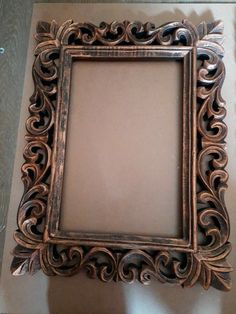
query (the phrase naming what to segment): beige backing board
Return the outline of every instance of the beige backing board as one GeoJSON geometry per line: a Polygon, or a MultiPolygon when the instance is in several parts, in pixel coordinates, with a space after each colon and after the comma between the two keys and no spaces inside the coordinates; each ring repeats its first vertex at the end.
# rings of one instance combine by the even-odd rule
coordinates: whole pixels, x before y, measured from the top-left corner
{"type": "Polygon", "coordinates": [[[228,116],[225,120],[230,130],[227,137],[229,162],[227,168],[230,175],[226,197],[226,202],[231,222],[231,240],[233,247],[229,260],[235,269],[236,265],[236,214],[235,210],[236,198],[236,140],[236,101],[235,88],[236,84],[235,71],[236,66],[235,59],[235,20],[236,5],[190,4],[99,4],[36,4],[34,8],[30,36],[21,114],[18,133],[18,139],[14,169],[5,245],[0,292],[0,313],[28,314],[87,313],[141,314],[145,313],[152,314],[161,313],[168,314],[185,313],[196,314],[204,312],[210,314],[229,314],[235,312],[236,302],[236,271],[232,275],[233,287],[230,293],[223,293],[214,289],[204,292],[200,286],[195,286],[189,290],[162,284],[157,281],[153,281],[150,286],[146,287],[137,283],[130,285],[119,283],[112,283],[104,284],[99,281],[89,279],[83,274],[69,278],[53,277],[46,277],[41,271],[33,277],[28,275],[21,277],[12,277],[9,270],[12,257],[10,253],[15,245],[12,235],[16,227],[16,220],[17,208],[23,192],[23,185],[20,178],[20,168],[23,161],[22,154],[24,145],[25,121],[28,114],[29,98],[34,90],[31,75],[31,69],[33,61],[33,50],[34,44],[33,35],[37,21],[56,19],[59,24],[70,18],[80,22],[89,21],[98,24],[103,20],[110,22],[114,20],[139,20],[143,22],[150,21],[157,25],[174,20],[180,20],[187,18],[192,22],[197,24],[204,20],[209,21],[223,19],[225,26],[225,54],[226,78],[223,88],[223,96],[227,103],[228,116]]]}
{"type": "Polygon", "coordinates": [[[182,71],[183,63],[175,61],[114,61],[91,62],[85,61],[73,63],[71,95],[67,139],[66,155],[61,212],[61,230],[103,232],[164,236],[181,237],[181,215],[182,209],[180,208],[181,180],[182,88],[182,71]]]}

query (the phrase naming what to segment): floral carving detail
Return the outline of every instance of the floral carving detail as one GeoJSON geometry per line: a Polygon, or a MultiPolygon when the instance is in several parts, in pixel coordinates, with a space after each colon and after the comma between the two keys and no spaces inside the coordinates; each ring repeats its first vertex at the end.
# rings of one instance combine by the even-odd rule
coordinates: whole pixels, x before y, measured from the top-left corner
{"type": "Polygon", "coordinates": [[[27,272],[32,274],[40,268],[48,275],[56,275],[67,276],[72,275],[85,268],[91,278],[97,277],[103,281],[119,280],[132,283],[136,279],[145,284],[153,277],[162,282],[174,283],[184,286],[193,286],[198,280],[206,290],[211,285],[222,290],[229,290],[231,286],[229,273],[233,270],[226,260],[231,248],[229,241],[229,220],[224,200],[224,193],[227,186],[228,175],[225,170],[227,155],[224,149],[227,128],[223,121],[226,113],[224,101],[221,96],[221,88],[226,74],[222,60],[224,52],[222,45],[223,22],[207,24],[203,22],[196,27],[186,20],[179,22],[171,22],[158,27],[151,23],[129,22],[113,22],[109,24],[103,22],[98,26],[88,23],[78,23],[68,20],[59,27],[55,21],[38,23],[36,36],[35,61],[33,67],[33,77],[35,90],[30,100],[29,110],[30,114],[26,124],[27,133],[26,137],[27,143],[24,152],[25,162],[22,167],[24,193],[19,207],[17,220],[18,228],[14,236],[17,243],[13,253],[14,257],[11,268],[13,275],[21,275],[27,272]],[[55,118],[58,74],[59,70],[57,63],[60,53],[60,47],[68,45],[104,45],[111,46],[120,45],[159,45],[164,46],[179,45],[196,47],[197,57],[201,64],[197,72],[197,116],[198,140],[197,171],[198,189],[197,198],[198,208],[197,212],[199,239],[197,252],[180,252],[176,254],[171,251],[148,251],[136,249],[119,250],[102,247],[62,246],[43,242],[48,195],[50,188],[51,159],[55,118]]]}

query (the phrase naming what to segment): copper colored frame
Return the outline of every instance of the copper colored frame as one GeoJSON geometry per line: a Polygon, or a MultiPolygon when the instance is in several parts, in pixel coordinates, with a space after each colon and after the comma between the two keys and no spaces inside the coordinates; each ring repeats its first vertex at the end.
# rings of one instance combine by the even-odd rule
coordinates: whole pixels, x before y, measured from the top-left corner
{"type": "Polygon", "coordinates": [[[229,290],[231,286],[229,273],[233,270],[226,260],[231,248],[229,241],[229,220],[224,201],[224,195],[228,176],[225,170],[227,156],[224,148],[227,128],[223,121],[225,114],[225,104],[221,96],[221,88],[225,74],[223,61],[222,35],[223,27],[222,21],[209,24],[203,22],[196,27],[187,21],[173,22],[157,27],[151,23],[127,22],[101,23],[98,27],[89,23],[75,23],[69,19],[59,27],[55,21],[38,23],[36,36],[35,61],[33,67],[33,75],[35,90],[30,100],[30,115],[26,124],[27,133],[26,137],[27,143],[24,152],[25,163],[22,167],[24,190],[17,217],[18,229],[14,235],[17,245],[14,250],[11,270],[14,275],[20,275],[28,272],[32,274],[41,267],[45,274],[67,276],[72,275],[85,268],[89,276],[107,282],[113,280],[132,282],[136,279],[143,283],[148,283],[153,276],[162,282],[174,283],[184,286],[193,286],[198,280],[206,290],[211,285],[222,290],[229,290]],[[71,69],[73,60],[137,60],[170,60],[179,60],[183,63],[182,146],[182,171],[181,188],[182,220],[183,230],[181,239],[138,235],[78,233],[62,231],[59,227],[68,114],[70,99],[71,69]]]}

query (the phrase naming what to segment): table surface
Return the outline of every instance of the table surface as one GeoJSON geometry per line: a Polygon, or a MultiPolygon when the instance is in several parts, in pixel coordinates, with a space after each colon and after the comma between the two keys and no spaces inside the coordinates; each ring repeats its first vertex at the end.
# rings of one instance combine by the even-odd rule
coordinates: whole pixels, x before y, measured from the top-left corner
{"type": "MultiPolygon", "coordinates": [[[[20,278],[14,278],[9,274],[10,252],[13,248],[12,232],[16,227],[15,221],[17,208],[22,192],[22,184],[20,180],[20,166],[22,162],[24,123],[27,113],[28,99],[32,90],[32,81],[25,87],[21,105],[23,86],[23,78],[26,67],[26,78],[31,81],[32,47],[33,43],[32,38],[36,22],[39,18],[48,20],[55,18],[60,22],[69,18],[89,20],[97,24],[102,19],[107,20],[140,19],[144,21],[151,20],[157,24],[172,20],[178,20],[186,17],[196,24],[203,20],[223,19],[225,23],[225,45],[226,51],[225,62],[227,75],[223,90],[223,95],[227,102],[228,114],[226,121],[229,127],[228,144],[229,163],[228,170],[230,174],[229,187],[226,196],[226,200],[231,220],[231,239],[233,246],[233,251],[229,259],[236,269],[236,214],[234,208],[236,201],[236,174],[235,155],[236,149],[235,138],[236,134],[235,85],[235,17],[236,5],[175,5],[115,5],[75,5],[37,4],[34,9],[33,20],[30,33],[30,27],[33,1],[26,1],[0,0],[0,46],[5,48],[5,53],[0,55],[1,83],[0,145],[1,149],[0,160],[0,232],[0,253],[3,248],[4,231],[7,224],[7,231],[0,294],[0,312],[11,313],[60,313],[69,313],[78,306],[80,301],[81,311],[77,313],[132,313],[145,313],[146,306],[151,305],[149,313],[170,313],[200,313],[204,305],[208,313],[233,313],[236,302],[235,296],[236,290],[235,284],[231,293],[224,294],[213,289],[203,293],[202,288],[197,287],[187,290],[161,285],[157,282],[153,283],[151,287],[145,289],[139,285],[125,286],[121,284],[112,284],[104,285],[81,276],[68,279],[57,278],[49,279],[39,273],[33,278],[27,276],[20,278]],[[26,64],[26,60],[29,32],[30,34],[30,53],[26,64]],[[96,311],[92,304],[97,301],[100,311],[96,311]],[[6,225],[6,213],[10,201],[8,222],[6,225]],[[65,305],[65,298],[71,301],[65,305]],[[15,159],[16,143],[18,148],[15,159]],[[17,142],[17,133],[21,134],[17,142]],[[139,302],[141,293],[143,302],[139,302]],[[116,302],[111,300],[116,297],[116,302]],[[62,292],[61,283],[64,287],[62,292]]],[[[236,279],[234,272],[232,277],[236,279]]]]}
{"type": "MultiPolygon", "coordinates": [[[[70,3],[96,3],[96,0],[70,0],[66,1],[60,0],[0,0],[0,48],[4,49],[2,54],[0,50],[0,64],[1,72],[0,83],[1,87],[0,108],[0,148],[1,152],[0,157],[0,271],[1,266],[5,234],[7,213],[9,204],[12,178],[17,136],[17,131],[19,120],[23,86],[23,81],[22,77],[25,70],[28,41],[32,12],[33,3],[61,3],[65,2],[70,3]]],[[[209,0],[211,1],[200,0],[196,1],[192,0],[158,0],[154,1],[144,0],[140,1],[134,0],[126,0],[122,1],[118,0],[100,0],[99,3],[185,3],[232,3],[236,2],[235,0],[209,0]]]]}

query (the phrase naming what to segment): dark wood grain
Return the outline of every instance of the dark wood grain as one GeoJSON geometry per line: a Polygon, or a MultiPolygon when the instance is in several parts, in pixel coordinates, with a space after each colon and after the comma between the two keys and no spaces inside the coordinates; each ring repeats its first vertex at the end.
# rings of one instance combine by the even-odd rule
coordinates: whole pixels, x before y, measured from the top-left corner
{"type": "Polygon", "coordinates": [[[151,23],[125,22],[102,23],[99,27],[89,23],[74,23],[70,20],[58,26],[56,22],[40,22],[37,27],[35,55],[33,74],[35,89],[29,109],[30,116],[26,123],[27,133],[27,144],[24,151],[25,162],[22,167],[24,192],[18,211],[18,229],[14,235],[17,245],[15,249],[11,270],[14,275],[21,275],[27,272],[33,273],[40,268],[48,275],[57,275],[66,276],[73,275],[85,267],[91,277],[97,277],[103,281],[119,280],[132,283],[136,279],[146,284],[153,276],[162,282],[167,282],[189,287],[199,281],[206,290],[211,285],[222,290],[230,290],[231,282],[229,274],[232,270],[226,259],[231,249],[229,239],[229,219],[224,201],[224,194],[228,177],[225,167],[227,162],[227,155],[224,149],[227,128],[223,121],[226,112],[225,103],[221,96],[221,88],[226,74],[222,60],[224,52],[222,45],[222,37],[223,25],[221,21],[208,24],[203,22],[196,27],[186,20],[179,22],[173,22],[157,27],[151,23]],[[118,58],[128,58],[130,53],[136,57],[139,49],[146,60],[158,52],[167,58],[186,52],[186,48],[196,52],[193,60],[184,56],[185,74],[188,78],[189,88],[184,88],[184,110],[183,149],[188,153],[184,154],[183,167],[183,183],[187,180],[184,168],[187,167],[189,180],[187,185],[191,192],[187,199],[183,198],[184,209],[192,205],[189,215],[191,223],[185,227],[194,244],[191,251],[179,250],[177,240],[171,249],[167,238],[164,247],[159,241],[155,249],[153,239],[149,238],[144,249],[136,239],[125,239],[129,242],[123,245],[117,235],[111,235],[113,243],[110,248],[104,240],[97,243],[93,234],[93,242],[81,245],[82,237],[77,238],[70,234],[70,238],[61,237],[54,231],[58,229],[58,216],[51,212],[52,201],[58,213],[60,206],[60,188],[52,193],[53,189],[61,183],[59,179],[63,176],[64,156],[58,148],[64,147],[66,139],[66,119],[68,113],[63,106],[69,104],[70,69],[72,58],[88,57],[109,59],[113,54],[118,58]],[[191,63],[189,78],[186,70],[191,63]],[[58,67],[57,60],[61,54],[61,62],[58,67]],[[199,190],[195,191],[196,178],[199,190]],[[57,228],[50,231],[50,224],[57,228]],[[195,67],[197,59],[199,64],[197,71],[195,67]],[[193,207],[197,201],[197,211],[193,207]],[[196,92],[195,101],[191,98],[196,92]],[[61,171],[56,173],[57,165],[61,171]],[[84,46],[78,50],[77,45],[84,46]],[[194,173],[197,169],[197,179],[194,173]]]}

